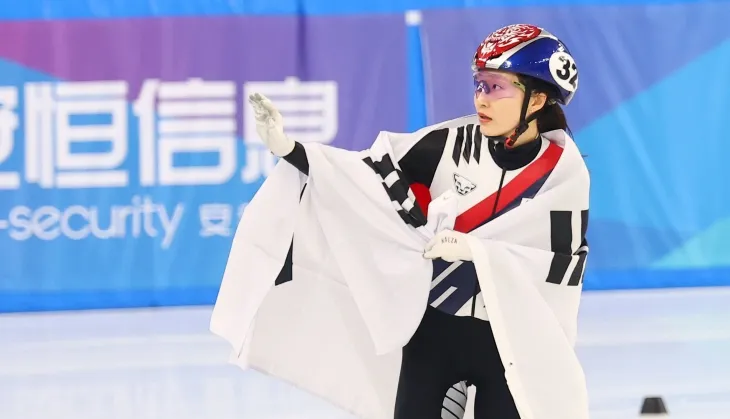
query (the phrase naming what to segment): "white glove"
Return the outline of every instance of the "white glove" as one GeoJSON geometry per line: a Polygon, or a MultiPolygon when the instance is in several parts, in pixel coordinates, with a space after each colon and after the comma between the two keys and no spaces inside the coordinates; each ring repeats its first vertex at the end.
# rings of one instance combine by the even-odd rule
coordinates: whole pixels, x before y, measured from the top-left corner
{"type": "Polygon", "coordinates": [[[424,257],[430,259],[440,258],[448,262],[463,261],[471,261],[473,258],[470,247],[467,242],[465,234],[451,230],[442,230],[426,245],[424,257]]]}
{"type": "Polygon", "coordinates": [[[249,96],[249,101],[254,111],[256,123],[256,131],[262,140],[273,154],[279,157],[283,157],[291,153],[295,146],[295,142],[288,137],[284,132],[283,118],[281,114],[269,98],[259,93],[254,93],[249,96]]]}

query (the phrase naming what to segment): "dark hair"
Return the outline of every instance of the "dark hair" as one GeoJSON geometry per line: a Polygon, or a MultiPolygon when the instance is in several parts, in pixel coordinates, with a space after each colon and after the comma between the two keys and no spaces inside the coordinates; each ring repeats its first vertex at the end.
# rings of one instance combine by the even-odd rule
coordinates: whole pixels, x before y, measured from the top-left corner
{"type": "Polygon", "coordinates": [[[530,76],[518,75],[520,82],[531,87],[533,93],[545,93],[549,101],[544,106],[537,118],[537,122],[538,132],[542,133],[554,130],[564,130],[572,136],[565,114],[560,104],[555,101],[560,95],[556,87],[542,80],[530,76]]]}

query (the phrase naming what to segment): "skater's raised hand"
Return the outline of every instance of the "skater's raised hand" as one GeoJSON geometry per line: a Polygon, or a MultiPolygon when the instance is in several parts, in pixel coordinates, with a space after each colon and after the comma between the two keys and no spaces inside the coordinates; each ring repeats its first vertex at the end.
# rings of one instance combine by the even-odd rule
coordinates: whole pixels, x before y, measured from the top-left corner
{"type": "Polygon", "coordinates": [[[275,156],[283,157],[291,153],[295,146],[295,142],[288,137],[284,132],[283,117],[271,100],[259,93],[254,93],[249,96],[248,100],[254,111],[256,123],[256,130],[261,139],[275,156]]]}

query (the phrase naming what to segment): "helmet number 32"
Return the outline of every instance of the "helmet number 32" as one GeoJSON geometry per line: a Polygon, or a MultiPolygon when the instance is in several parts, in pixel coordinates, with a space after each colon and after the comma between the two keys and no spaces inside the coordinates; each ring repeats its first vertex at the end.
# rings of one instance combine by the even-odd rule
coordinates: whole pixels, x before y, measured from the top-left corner
{"type": "Polygon", "coordinates": [[[562,52],[556,52],[550,57],[549,65],[552,76],[555,81],[559,86],[568,91],[573,92],[577,89],[578,81],[578,71],[574,59],[568,53],[560,51],[562,52]]]}

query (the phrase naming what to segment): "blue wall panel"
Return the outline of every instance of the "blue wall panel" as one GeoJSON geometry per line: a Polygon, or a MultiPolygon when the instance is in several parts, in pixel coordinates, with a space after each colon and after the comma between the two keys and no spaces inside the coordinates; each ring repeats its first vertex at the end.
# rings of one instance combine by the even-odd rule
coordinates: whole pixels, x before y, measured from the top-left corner
{"type": "MultiPolygon", "coordinates": [[[[730,252],[725,249],[730,228],[730,209],[722,112],[730,107],[730,37],[719,29],[730,12],[729,1],[599,0],[387,0],[363,1],[281,0],[25,0],[0,8],[0,183],[0,312],[194,304],[210,304],[215,298],[238,212],[256,191],[270,162],[253,136],[244,98],[246,86],[292,92],[308,82],[336,95],[336,105],[317,104],[335,110],[337,130],[330,136],[331,121],[318,121],[326,141],[348,148],[364,147],[379,129],[414,130],[427,124],[427,115],[442,119],[469,111],[469,104],[457,93],[468,77],[469,56],[478,41],[502,21],[557,22],[554,26],[576,38],[577,54],[584,62],[583,88],[569,111],[579,144],[587,154],[594,181],[590,236],[592,251],[585,287],[590,290],[730,285],[730,252]],[[143,150],[156,149],[143,125],[161,120],[161,114],[145,112],[142,91],[156,83],[194,83],[197,78],[233,87],[233,133],[219,144],[234,148],[234,168],[227,179],[200,184],[173,185],[142,181],[143,150]],[[96,82],[118,97],[105,104],[125,114],[123,133],[117,143],[87,144],[59,139],[58,114],[43,114],[65,108],[63,96],[73,95],[73,87],[96,82]],[[132,173],[122,188],[59,187],[57,174],[79,162],[62,151],[70,142],[68,154],[96,151],[108,157],[124,143],[125,159],[117,168],[132,173]],[[109,238],[85,237],[92,217],[99,227],[110,227],[115,210],[129,213],[109,238]],[[185,209],[173,240],[165,241],[160,215],[173,216],[180,203],[185,209]],[[424,10],[424,23],[404,17],[408,10],[424,10]],[[32,141],[52,145],[54,152],[33,150],[32,141]]],[[[227,154],[220,150],[174,155],[172,166],[221,166],[227,154]]],[[[71,124],[109,124],[110,115],[75,115],[71,124]]],[[[156,182],[162,178],[159,160],[148,173],[156,182]]]]}

